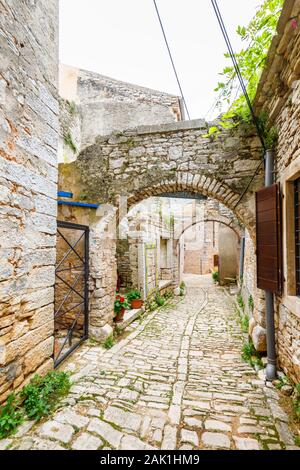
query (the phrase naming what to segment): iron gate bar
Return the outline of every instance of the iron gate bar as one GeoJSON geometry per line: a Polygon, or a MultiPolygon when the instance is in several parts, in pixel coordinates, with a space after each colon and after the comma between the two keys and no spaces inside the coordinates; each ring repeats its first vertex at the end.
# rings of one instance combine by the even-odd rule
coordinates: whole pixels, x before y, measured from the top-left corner
{"type": "MultiPolygon", "coordinates": [[[[65,345],[72,335],[76,324],[78,319],[81,314],[81,313],[82,312],[78,313],[73,322],[71,327],[69,328],[68,333],[61,347],[57,356],[58,357],[59,357],[61,353],[65,346],[65,345]]],[[[63,360],[69,355],[70,351],[69,349],[60,359],[59,361],[61,362],[63,360]]],[[[79,346],[83,340],[83,338],[81,338],[78,343],[79,346]]],[[[56,363],[59,364],[59,363],[60,362],[56,363]]],[[[76,346],[75,344],[74,346],[76,346]]]]}
{"type": "MultiPolygon", "coordinates": [[[[75,289],[65,280],[60,276],[57,274],[56,273],[56,277],[59,279],[72,290],[75,294],[79,296],[83,299],[84,299],[84,295],[82,295],[75,289]]],[[[84,270],[82,273],[79,273],[79,276],[83,274],[84,274],[84,270]]]]}
{"type": "Polygon", "coordinates": [[[84,261],[81,257],[77,252],[75,249],[75,247],[83,237],[85,234],[85,232],[83,232],[79,239],[76,242],[73,246],[68,242],[62,233],[58,230],[58,233],[70,247],[70,249],[66,255],[61,261],[57,267],[59,267],[61,264],[66,258],[69,254],[70,252],[74,251],[74,252],[83,263],[84,263],[84,261]]]}
{"type": "MultiPolygon", "coordinates": [[[[57,265],[55,270],[56,278],[69,288],[68,292],[64,297],[55,313],[55,324],[62,327],[67,330],[66,336],[59,348],[58,352],[54,351],[54,367],[56,367],[70,354],[79,347],[84,340],[88,338],[88,287],[89,265],[89,227],[82,225],[61,221],[57,221],[58,230],[58,234],[67,244],[70,248],[57,265]],[[66,235],[62,234],[59,228],[79,230],[84,231],[73,246],[68,240],[66,235]],[[75,253],[83,265],[59,269],[72,251],[75,253]],[[62,312],[63,305],[73,292],[84,300],[62,312]],[[83,268],[81,272],[76,276],[75,280],[72,284],[61,277],[57,273],[69,271],[71,274],[73,270],[77,270],[83,268]],[[71,320],[71,327],[64,323],[64,315],[79,308],[81,310],[73,316],[73,321],[69,315],[68,322],[71,320]],[[82,258],[75,248],[84,237],[84,255],[82,258]],[[82,277],[84,278],[83,294],[76,288],[77,284],[82,277]],[[78,336],[76,344],[72,344],[73,336],[77,326],[79,327],[77,330],[78,336]],[[70,346],[64,354],[62,353],[68,341],[70,346]],[[78,320],[83,315],[83,323],[78,324],[78,320]]],[[[54,331],[56,335],[57,330],[54,331]]]]}
{"type": "Polygon", "coordinates": [[[60,316],[68,313],[73,310],[82,305],[84,305],[84,299],[83,301],[79,303],[74,306],[71,307],[71,308],[64,312],[60,312],[59,314],[55,316],[55,319],[59,318],[60,316]]]}
{"type": "MultiPolygon", "coordinates": [[[[65,302],[69,297],[72,292],[72,290],[69,290],[69,291],[66,296],[65,296],[58,309],[56,310],[55,315],[60,311],[65,302]]],[[[76,279],[73,285],[74,288],[76,284],[77,284],[79,280],[82,275],[82,273],[80,273],[76,279]]]]}
{"type": "MultiPolygon", "coordinates": [[[[62,269],[57,271],[56,269],[57,274],[58,273],[64,272],[69,270],[71,269],[69,266],[68,268],[62,269]]],[[[78,265],[80,266],[75,266],[71,268],[75,270],[76,269],[82,268],[82,265],[78,265]]]]}
{"type": "MultiPolygon", "coordinates": [[[[75,249],[74,249],[85,234],[85,232],[83,232],[79,239],[78,239],[73,247],[69,244],[71,247],[64,257],[63,258],[59,263],[56,269],[60,267],[60,266],[65,260],[72,251],[73,251],[79,256],[75,249]]],[[[65,239],[63,235],[58,230],[59,235],[68,243],[65,239]]],[[[80,257],[81,261],[84,261],[81,259],[80,257]]]]}

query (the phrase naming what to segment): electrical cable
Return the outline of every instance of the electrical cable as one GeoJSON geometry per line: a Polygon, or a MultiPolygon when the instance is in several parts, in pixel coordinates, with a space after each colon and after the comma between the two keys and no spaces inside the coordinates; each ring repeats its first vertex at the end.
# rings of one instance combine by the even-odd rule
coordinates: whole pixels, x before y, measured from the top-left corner
{"type": "Polygon", "coordinates": [[[173,69],[177,82],[183,102],[184,106],[186,110],[189,121],[191,119],[183,92],[177,72],[175,65],[170,48],[166,35],[162,21],[158,8],[156,1],[157,0],[153,0],[154,5],[160,25],[164,39],[168,52],[171,62],[173,69]]]}
{"type": "MultiPolygon", "coordinates": [[[[219,25],[221,30],[232,61],[234,66],[235,71],[239,81],[248,106],[255,126],[257,130],[259,138],[261,142],[265,154],[267,149],[261,129],[259,123],[252,106],[245,84],[231,44],[223,19],[222,15],[218,6],[217,0],[211,0],[212,5],[214,9],[219,25]]],[[[234,209],[238,206],[244,197],[248,190],[254,179],[257,175],[264,161],[265,160],[261,160],[260,164],[259,164],[247,185],[236,204],[235,203],[234,209]]]]}
{"type": "Polygon", "coordinates": [[[255,125],[264,150],[265,151],[267,150],[261,130],[259,124],[258,120],[254,112],[247,90],[238,64],[226,29],[223,18],[217,3],[217,0],[211,0],[212,5],[213,7],[226,44],[231,58],[238,78],[252,116],[253,121],[255,125]]]}

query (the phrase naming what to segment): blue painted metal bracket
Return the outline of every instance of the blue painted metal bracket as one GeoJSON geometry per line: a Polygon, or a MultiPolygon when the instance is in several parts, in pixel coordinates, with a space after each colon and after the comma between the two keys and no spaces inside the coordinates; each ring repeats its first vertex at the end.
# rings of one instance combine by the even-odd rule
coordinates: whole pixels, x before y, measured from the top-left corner
{"type": "Polygon", "coordinates": [[[96,209],[101,205],[99,204],[95,204],[79,202],[69,201],[57,200],[59,201],[57,201],[59,205],[64,205],[75,206],[79,207],[92,208],[96,209]]]}
{"type": "Polygon", "coordinates": [[[73,198],[73,193],[71,192],[62,191],[58,191],[57,194],[58,197],[72,198],[71,199],[73,198]]]}

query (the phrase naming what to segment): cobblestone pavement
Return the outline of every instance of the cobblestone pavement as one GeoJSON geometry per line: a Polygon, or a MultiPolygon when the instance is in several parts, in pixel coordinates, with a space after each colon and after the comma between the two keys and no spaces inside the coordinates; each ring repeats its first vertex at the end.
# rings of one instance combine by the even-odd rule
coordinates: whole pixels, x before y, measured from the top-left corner
{"type": "Polygon", "coordinates": [[[171,307],[166,307],[147,316],[142,322],[136,321],[129,335],[108,351],[98,347],[85,345],[73,355],[65,367],[75,372],[73,378],[75,382],[68,397],[50,420],[34,425],[30,422],[24,423],[14,438],[0,441],[0,448],[29,449],[165,449],[296,449],[286,414],[279,405],[279,396],[274,386],[267,387],[250,366],[242,361],[240,355],[242,337],[233,302],[222,288],[215,288],[207,277],[190,277],[188,281],[188,289],[186,297],[171,307]]]}

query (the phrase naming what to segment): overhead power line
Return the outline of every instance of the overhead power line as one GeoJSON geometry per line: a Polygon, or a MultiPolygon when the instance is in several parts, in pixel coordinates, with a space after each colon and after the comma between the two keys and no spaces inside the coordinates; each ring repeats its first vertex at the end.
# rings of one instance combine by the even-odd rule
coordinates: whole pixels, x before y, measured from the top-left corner
{"type": "MultiPolygon", "coordinates": [[[[241,87],[249,108],[251,115],[263,148],[265,154],[267,149],[264,138],[260,127],[259,122],[255,113],[250,99],[238,64],[224,23],[222,15],[218,6],[217,0],[211,0],[212,5],[213,7],[227,47],[237,76],[241,87]]],[[[263,159],[261,161],[250,179],[246,187],[234,207],[235,208],[238,206],[244,197],[252,183],[254,179],[257,175],[263,163],[263,159]]]]}
{"type": "Polygon", "coordinates": [[[190,116],[185,98],[183,92],[181,85],[175,65],[169,45],[164,28],[160,14],[158,8],[156,1],[157,0],[153,0],[154,5],[160,25],[164,39],[168,52],[171,62],[173,69],[177,82],[180,92],[183,103],[186,110],[189,121],[191,119],[190,116]]]}

